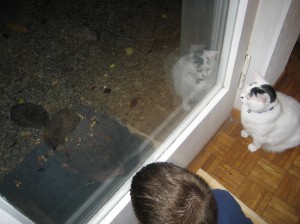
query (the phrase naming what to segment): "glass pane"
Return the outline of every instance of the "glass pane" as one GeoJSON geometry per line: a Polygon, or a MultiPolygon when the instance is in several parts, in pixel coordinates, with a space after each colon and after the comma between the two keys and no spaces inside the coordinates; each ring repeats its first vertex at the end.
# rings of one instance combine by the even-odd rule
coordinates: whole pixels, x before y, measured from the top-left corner
{"type": "Polygon", "coordinates": [[[173,74],[175,90],[182,100],[184,110],[189,111],[202,100],[217,82],[220,57],[222,47],[229,1],[208,1],[184,0],[182,9],[181,58],[175,63],[173,74]]]}
{"type": "Polygon", "coordinates": [[[223,78],[219,71],[229,1],[195,0],[167,0],[151,1],[145,0],[67,1],[37,1],[27,0],[19,1],[3,0],[0,4],[1,31],[0,80],[1,129],[0,190],[1,196],[36,223],[83,223],[99,210],[138,168],[193,110],[214,88],[221,88],[223,78]]]}

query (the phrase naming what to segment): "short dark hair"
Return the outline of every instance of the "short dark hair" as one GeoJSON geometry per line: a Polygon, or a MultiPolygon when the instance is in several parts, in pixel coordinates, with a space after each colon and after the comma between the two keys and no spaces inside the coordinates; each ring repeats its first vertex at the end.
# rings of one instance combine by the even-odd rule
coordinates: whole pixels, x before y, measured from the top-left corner
{"type": "Polygon", "coordinates": [[[135,214],[141,224],[190,224],[213,223],[217,223],[217,206],[212,191],[206,182],[200,177],[190,172],[186,169],[177,166],[171,163],[161,162],[150,164],[142,168],[133,178],[131,185],[131,198],[135,214]]]}

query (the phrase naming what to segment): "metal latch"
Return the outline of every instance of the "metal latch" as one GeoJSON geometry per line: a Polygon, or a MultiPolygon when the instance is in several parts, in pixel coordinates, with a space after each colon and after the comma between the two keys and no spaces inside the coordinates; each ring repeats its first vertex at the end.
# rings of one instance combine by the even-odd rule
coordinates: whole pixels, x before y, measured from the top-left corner
{"type": "Polygon", "coordinates": [[[245,83],[246,76],[249,68],[251,57],[251,55],[250,54],[246,54],[245,59],[244,65],[242,71],[240,78],[239,87],[239,89],[242,89],[245,83]]]}

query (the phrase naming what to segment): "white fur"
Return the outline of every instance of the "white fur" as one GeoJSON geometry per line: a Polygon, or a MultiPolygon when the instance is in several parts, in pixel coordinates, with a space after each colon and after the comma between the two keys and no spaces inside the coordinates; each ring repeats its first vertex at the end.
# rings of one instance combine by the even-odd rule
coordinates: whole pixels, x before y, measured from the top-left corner
{"type": "Polygon", "coordinates": [[[174,87],[177,94],[182,98],[183,102],[183,107],[185,111],[190,111],[195,104],[199,102],[201,94],[207,90],[208,86],[206,81],[209,76],[213,73],[213,71],[216,66],[216,56],[219,52],[213,51],[203,50],[204,45],[191,45],[190,49],[188,54],[180,58],[176,63],[173,68],[173,75],[174,87]],[[203,65],[200,66],[195,63],[194,57],[195,55],[203,60],[203,65]]]}
{"type": "Polygon", "coordinates": [[[277,152],[281,152],[287,149],[300,145],[300,105],[296,100],[291,97],[277,91],[277,98],[274,102],[270,103],[270,99],[267,94],[260,94],[250,97],[249,92],[254,87],[259,87],[263,84],[268,84],[260,75],[256,75],[256,79],[257,83],[251,83],[245,88],[241,95],[242,105],[241,114],[241,118],[244,129],[241,133],[241,136],[245,138],[250,135],[253,139],[252,143],[248,145],[248,149],[252,152],[256,151],[261,147],[267,151],[277,152]]]}

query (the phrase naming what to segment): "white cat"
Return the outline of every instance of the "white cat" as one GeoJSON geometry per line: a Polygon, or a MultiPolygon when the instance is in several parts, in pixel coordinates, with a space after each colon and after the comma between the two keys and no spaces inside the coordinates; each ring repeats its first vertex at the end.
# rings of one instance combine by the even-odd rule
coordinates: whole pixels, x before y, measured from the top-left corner
{"type": "Polygon", "coordinates": [[[276,152],[281,152],[287,149],[300,145],[300,103],[291,97],[279,92],[276,92],[272,86],[263,79],[261,75],[257,73],[255,76],[255,81],[247,85],[240,96],[242,103],[241,116],[241,120],[244,128],[241,132],[241,136],[245,138],[250,135],[253,139],[252,143],[248,145],[248,149],[252,152],[256,151],[261,147],[267,151],[276,152]]]}
{"type": "Polygon", "coordinates": [[[182,98],[183,102],[183,107],[185,111],[190,111],[194,105],[198,103],[201,97],[201,93],[202,93],[210,87],[206,81],[208,77],[212,74],[216,65],[216,55],[219,53],[216,51],[212,51],[204,50],[205,45],[191,45],[190,49],[188,54],[180,58],[176,63],[173,68],[173,75],[174,87],[177,94],[182,98]]]}

